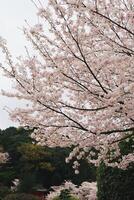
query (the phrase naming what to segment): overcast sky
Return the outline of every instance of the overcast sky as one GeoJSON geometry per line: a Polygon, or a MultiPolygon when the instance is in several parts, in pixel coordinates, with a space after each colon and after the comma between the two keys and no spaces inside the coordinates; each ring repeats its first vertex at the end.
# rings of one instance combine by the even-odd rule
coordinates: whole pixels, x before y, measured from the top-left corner
{"type": "MultiPolygon", "coordinates": [[[[20,29],[24,24],[25,26],[25,20],[26,18],[30,25],[35,24],[39,21],[37,20],[36,13],[37,11],[35,7],[31,2],[30,0],[0,0],[0,36],[4,37],[7,40],[9,48],[14,56],[17,56],[23,53],[24,51],[25,39],[20,29]]],[[[11,122],[7,113],[3,108],[8,106],[8,107],[12,108],[19,104],[13,99],[8,99],[10,98],[0,96],[0,129],[4,129],[10,126],[16,125],[12,122],[11,122]]],[[[8,79],[5,79],[0,73],[0,89],[3,88],[8,89],[6,90],[11,90],[11,84],[8,79]]],[[[1,59],[1,52],[0,54],[0,61],[1,59]]]]}

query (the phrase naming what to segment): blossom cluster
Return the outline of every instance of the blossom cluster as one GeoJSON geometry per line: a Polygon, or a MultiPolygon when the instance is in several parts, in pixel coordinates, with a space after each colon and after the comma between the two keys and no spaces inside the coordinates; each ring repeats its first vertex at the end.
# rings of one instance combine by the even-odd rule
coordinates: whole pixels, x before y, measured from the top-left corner
{"type": "Polygon", "coordinates": [[[4,153],[0,152],[0,163],[4,163],[7,162],[9,156],[8,153],[4,153]]]}
{"type": "Polygon", "coordinates": [[[83,200],[96,200],[97,198],[97,189],[96,182],[83,182],[80,186],[76,186],[76,185],[69,181],[66,182],[62,185],[61,186],[57,186],[51,187],[55,190],[54,191],[49,193],[46,198],[48,200],[54,200],[52,199],[60,195],[61,191],[65,189],[69,190],[71,194],[77,197],[78,199],[83,200]]]}
{"type": "Polygon", "coordinates": [[[11,191],[15,192],[15,190],[16,192],[20,183],[20,180],[16,178],[16,180],[15,178],[12,182],[13,185],[11,187],[11,191]]]}

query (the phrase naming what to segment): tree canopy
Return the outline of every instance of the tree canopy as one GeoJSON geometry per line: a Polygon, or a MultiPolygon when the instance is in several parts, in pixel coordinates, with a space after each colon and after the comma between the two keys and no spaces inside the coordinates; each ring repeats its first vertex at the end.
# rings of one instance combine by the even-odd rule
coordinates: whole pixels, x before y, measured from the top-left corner
{"type": "MultiPolygon", "coordinates": [[[[134,137],[134,66],[134,15],[133,13],[134,5],[132,0],[86,0],[82,1],[70,0],[49,0],[46,8],[41,1],[33,1],[37,9],[37,13],[40,22],[33,27],[29,26],[23,29],[25,36],[31,43],[36,52],[32,54],[27,50],[27,55],[19,57],[16,63],[14,61],[7,47],[5,40],[1,39],[0,45],[6,57],[7,66],[2,64],[1,67],[4,71],[6,76],[16,81],[15,92],[3,92],[4,95],[28,101],[26,108],[19,108],[14,110],[11,114],[11,118],[19,121],[21,125],[35,127],[35,131],[32,135],[40,144],[45,145],[54,146],[58,145],[62,146],[75,145],[77,146],[71,154],[67,161],[71,160],[75,156],[79,159],[85,155],[91,163],[99,164],[102,159],[108,166],[117,166],[125,169],[134,159],[134,153],[129,153],[121,157],[120,156],[119,142],[134,137]],[[120,157],[117,163],[116,157],[120,157]],[[90,151],[93,148],[95,152],[90,151]]],[[[73,166],[77,169],[79,164],[75,162],[73,166]]]]}

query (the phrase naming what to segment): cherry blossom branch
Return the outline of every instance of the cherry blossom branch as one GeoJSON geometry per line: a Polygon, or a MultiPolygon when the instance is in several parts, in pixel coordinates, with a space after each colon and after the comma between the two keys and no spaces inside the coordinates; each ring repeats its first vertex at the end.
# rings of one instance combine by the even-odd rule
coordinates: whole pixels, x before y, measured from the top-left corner
{"type": "MultiPolygon", "coordinates": [[[[132,134],[126,135],[127,136],[120,138],[122,139],[118,139],[110,143],[111,144],[117,143],[125,140],[132,137],[133,135],[134,137],[134,132],[131,133],[132,134]]],[[[134,129],[132,130],[134,131],[134,129]]]]}
{"type": "Polygon", "coordinates": [[[59,102],[64,105],[63,107],[71,108],[71,109],[83,111],[94,111],[92,112],[97,111],[103,110],[107,108],[107,106],[102,107],[98,108],[90,109],[85,108],[81,108],[69,105],[66,104],[62,102],[59,102]]]}
{"type": "MultiPolygon", "coordinates": [[[[92,12],[102,17],[103,18],[104,18],[113,24],[114,24],[120,28],[128,32],[129,33],[134,36],[134,32],[133,32],[125,27],[119,24],[113,20],[109,17],[108,17],[105,15],[99,12],[98,13],[98,9],[94,10],[91,9],[92,12]]],[[[87,8],[87,6],[82,2],[83,7],[87,8]]],[[[74,3],[73,5],[75,5],[74,3]]]]}
{"type": "Polygon", "coordinates": [[[80,47],[79,43],[75,38],[73,35],[69,26],[61,10],[58,8],[60,12],[62,17],[66,23],[66,28],[67,26],[68,31],[70,34],[72,38],[76,44],[81,55],[83,59],[82,58],[82,63],[83,61],[90,72],[91,74],[97,82],[103,91],[103,92],[107,94],[108,93],[106,89],[105,90],[102,84],[99,80],[95,75],[91,68],[88,64],[84,55],[80,47]]]}
{"type": "MultiPolygon", "coordinates": [[[[99,15],[100,16],[104,18],[113,24],[114,24],[120,28],[126,31],[132,35],[134,36],[134,32],[133,32],[125,27],[124,27],[116,22],[114,21],[110,18],[104,15],[96,10],[95,12],[95,10],[91,10],[92,12],[99,15]]],[[[83,5],[86,7],[84,4],[83,5]]]]}
{"type": "MultiPolygon", "coordinates": [[[[132,128],[123,129],[119,129],[107,131],[101,132],[99,133],[102,134],[108,135],[114,133],[120,133],[127,132],[134,131],[134,127],[130,127],[132,128]]],[[[134,135],[134,132],[133,133],[134,135]]]]}
{"type": "MultiPolygon", "coordinates": [[[[81,127],[75,126],[70,124],[70,125],[56,125],[57,124],[45,125],[45,124],[41,124],[40,122],[39,125],[46,128],[75,128],[75,129],[79,129],[82,130],[82,128],[81,127]]],[[[36,127],[36,129],[38,129],[38,127],[36,127]]],[[[84,130],[86,130],[85,128],[84,130]]],[[[35,128],[35,127],[34,128],[35,128]]]]}
{"type": "MultiPolygon", "coordinates": [[[[55,109],[48,105],[43,103],[39,100],[37,98],[37,102],[50,110],[54,112],[64,116],[65,117],[69,120],[73,122],[78,125],[78,127],[74,126],[76,128],[80,129],[84,131],[88,131],[88,129],[84,128],[81,124],[73,119],[63,112],[55,109]]],[[[28,91],[20,81],[21,80],[18,80],[15,75],[16,74],[12,74],[9,72],[7,72],[11,74],[11,76],[15,78],[15,79],[22,88],[25,89],[26,92],[30,95],[32,95],[32,92],[28,91]]]]}

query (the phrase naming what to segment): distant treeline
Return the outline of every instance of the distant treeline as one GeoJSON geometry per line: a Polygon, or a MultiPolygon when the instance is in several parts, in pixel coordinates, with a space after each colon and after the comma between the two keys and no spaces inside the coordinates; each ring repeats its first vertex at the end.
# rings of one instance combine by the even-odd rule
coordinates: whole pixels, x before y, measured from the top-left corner
{"type": "Polygon", "coordinates": [[[54,185],[59,185],[66,180],[70,180],[74,183],[78,185],[84,181],[96,181],[96,170],[94,166],[88,164],[86,160],[81,160],[80,171],[79,175],[75,175],[72,167],[72,163],[66,164],[65,159],[69,154],[72,148],[62,148],[58,147],[54,148],[44,147],[37,145],[35,141],[30,137],[31,130],[26,130],[23,128],[19,128],[11,127],[4,130],[0,130],[0,147],[4,151],[9,153],[9,158],[8,162],[0,166],[0,185],[5,187],[5,186],[9,188],[13,185],[12,181],[16,178],[20,180],[20,184],[18,190],[21,192],[30,192],[39,187],[48,188],[54,185]]]}

